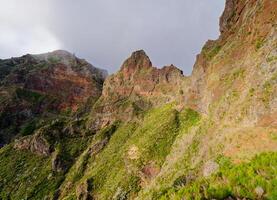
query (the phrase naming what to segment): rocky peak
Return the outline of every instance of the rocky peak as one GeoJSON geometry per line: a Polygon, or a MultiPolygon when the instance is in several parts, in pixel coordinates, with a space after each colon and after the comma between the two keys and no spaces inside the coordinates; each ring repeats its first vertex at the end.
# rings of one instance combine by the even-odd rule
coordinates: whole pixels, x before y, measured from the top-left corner
{"type": "Polygon", "coordinates": [[[55,51],[42,54],[32,55],[28,54],[27,56],[28,56],[34,59],[38,62],[46,62],[51,64],[52,66],[63,65],[70,71],[76,71],[74,72],[85,74],[89,76],[92,75],[97,79],[97,77],[102,77],[100,78],[104,80],[108,75],[108,71],[97,68],[89,63],[84,59],[81,59],[77,57],[73,54],[67,51],[63,50],[57,50],[55,51]]]}
{"type": "Polygon", "coordinates": [[[61,62],[67,65],[69,65],[73,63],[77,58],[78,57],[74,57],[76,56],[72,54],[67,51],[63,50],[54,50],[56,51],[40,54],[33,54],[29,55],[36,59],[40,61],[55,62],[53,61],[60,62],[61,62]]]}
{"type": "Polygon", "coordinates": [[[145,52],[144,50],[139,50],[134,52],[133,52],[131,56],[125,61],[121,67],[121,71],[125,71],[124,72],[129,74],[133,73],[138,70],[150,68],[152,67],[152,64],[149,58],[145,52]]]}
{"type": "Polygon", "coordinates": [[[140,50],[133,53],[123,64],[119,72],[107,78],[104,84],[101,100],[95,109],[98,114],[97,120],[95,120],[98,124],[93,126],[97,128],[96,129],[111,123],[116,119],[121,120],[126,120],[133,119],[136,111],[140,110],[144,110],[167,103],[180,100],[182,93],[181,88],[183,85],[185,78],[182,71],[173,65],[166,66],[160,69],[152,66],[151,61],[144,51],[140,50]]]}
{"type": "Polygon", "coordinates": [[[161,69],[162,72],[169,73],[175,73],[181,75],[183,75],[183,71],[179,69],[179,68],[172,64],[171,65],[165,66],[161,69]]]}

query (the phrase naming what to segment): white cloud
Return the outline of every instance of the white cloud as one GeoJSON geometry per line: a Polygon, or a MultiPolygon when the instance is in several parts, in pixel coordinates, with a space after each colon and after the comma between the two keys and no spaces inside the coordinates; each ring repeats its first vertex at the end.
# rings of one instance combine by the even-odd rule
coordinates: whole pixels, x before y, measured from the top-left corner
{"type": "Polygon", "coordinates": [[[30,29],[27,30],[5,29],[5,31],[1,33],[0,42],[1,51],[0,49],[1,57],[2,58],[6,58],[12,56],[19,56],[28,53],[42,53],[55,50],[61,48],[61,45],[59,41],[55,36],[46,29],[43,27],[37,27],[30,29]]]}
{"type": "Polygon", "coordinates": [[[50,30],[48,27],[48,18],[50,11],[51,6],[48,1],[34,0],[6,0],[5,2],[1,2],[0,13],[0,58],[5,58],[13,56],[20,56],[27,53],[41,53],[55,50],[61,47],[60,41],[56,37],[50,30]]]}

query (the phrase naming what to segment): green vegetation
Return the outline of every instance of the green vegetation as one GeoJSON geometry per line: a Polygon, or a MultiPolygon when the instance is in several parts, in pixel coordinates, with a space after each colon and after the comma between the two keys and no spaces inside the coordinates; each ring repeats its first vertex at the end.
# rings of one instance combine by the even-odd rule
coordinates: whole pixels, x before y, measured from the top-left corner
{"type": "Polygon", "coordinates": [[[269,106],[270,98],[273,92],[273,88],[272,84],[268,81],[263,85],[263,96],[262,100],[264,103],[267,108],[269,106]]]}
{"type": "Polygon", "coordinates": [[[277,140],[277,131],[272,131],[268,134],[270,134],[270,136],[273,140],[277,140]]]}
{"type": "Polygon", "coordinates": [[[61,139],[60,143],[56,145],[56,152],[59,156],[60,161],[65,171],[58,172],[52,171],[51,161],[52,157],[47,157],[36,155],[28,151],[20,150],[16,150],[10,145],[6,146],[0,150],[0,199],[46,199],[44,198],[52,199],[57,190],[64,180],[66,171],[73,163],[75,158],[79,156],[86,148],[91,139],[87,138],[75,137],[73,138],[68,137],[61,139]]]}
{"type": "Polygon", "coordinates": [[[262,48],[265,42],[265,40],[261,38],[259,38],[258,40],[257,38],[255,45],[256,51],[257,51],[261,48],[262,48]]]}
{"type": "Polygon", "coordinates": [[[30,102],[37,103],[43,100],[44,96],[44,95],[39,94],[39,93],[28,90],[27,89],[17,88],[16,90],[16,94],[17,98],[23,99],[28,101],[30,102]]]}
{"type": "MultiPolygon", "coordinates": [[[[174,104],[169,104],[159,108],[153,109],[146,112],[144,118],[141,122],[133,123],[117,123],[108,127],[95,135],[94,140],[90,146],[90,150],[106,138],[110,138],[108,144],[95,156],[89,156],[87,149],[78,160],[75,165],[71,168],[66,180],[72,183],[72,185],[80,185],[87,182],[87,180],[92,180],[92,193],[102,199],[109,199],[113,197],[117,199],[133,196],[140,191],[140,182],[143,176],[146,180],[152,175],[144,174],[144,168],[150,168],[159,170],[163,164],[167,155],[170,153],[171,147],[177,135],[181,132],[185,131],[199,121],[200,117],[198,113],[190,109],[187,109],[179,113],[174,109],[174,104]]],[[[68,197],[76,195],[74,187],[70,190],[65,188],[68,197]]]]}
{"type": "Polygon", "coordinates": [[[30,121],[22,125],[24,126],[21,127],[20,134],[20,135],[25,136],[30,135],[37,129],[37,125],[38,121],[37,119],[34,119],[30,121]]]}
{"type": "Polygon", "coordinates": [[[235,70],[231,73],[226,75],[222,78],[223,83],[227,86],[231,86],[235,80],[242,79],[244,79],[245,75],[245,69],[241,68],[239,68],[235,70]]]}
{"type": "Polygon", "coordinates": [[[52,57],[48,57],[48,61],[52,64],[56,64],[60,62],[61,60],[61,58],[54,56],[50,56],[52,57]]]}
{"type": "Polygon", "coordinates": [[[270,63],[277,60],[277,56],[269,56],[271,57],[267,57],[267,59],[266,59],[268,63],[270,63]]]}
{"type": "Polygon", "coordinates": [[[191,76],[182,76],[178,71],[169,66],[162,69],[153,67],[143,51],[139,51],[125,61],[119,72],[108,77],[105,81],[102,72],[94,68],[87,62],[63,51],[39,55],[26,55],[22,57],[0,60],[0,128],[0,200],[55,199],[67,200],[84,199],[101,199],[124,200],[131,199],[152,200],[185,199],[190,200],[219,199],[260,199],[273,200],[277,199],[277,134],[275,126],[275,107],[277,74],[275,70],[277,45],[275,36],[272,32],[276,25],[276,13],[273,4],[255,1],[242,0],[228,3],[220,22],[221,36],[216,40],[207,42],[198,58],[191,76]],[[38,84],[36,89],[30,89],[34,84],[38,84]],[[38,87],[45,83],[45,88],[38,87]],[[173,101],[177,103],[164,103],[173,101]]]}
{"type": "Polygon", "coordinates": [[[222,47],[222,46],[217,44],[215,45],[211,48],[205,48],[205,46],[202,50],[203,55],[210,61],[211,60],[219,53],[222,47]]]}
{"type": "Polygon", "coordinates": [[[265,107],[269,107],[269,103],[274,91],[274,86],[275,82],[277,79],[277,73],[274,73],[270,79],[266,81],[263,85],[263,93],[262,100],[265,106],[265,107]]]}
{"type": "Polygon", "coordinates": [[[254,96],[255,90],[256,89],[252,88],[249,90],[249,96],[252,97],[254,96]]]}
{"type": "Polygon", "coordinates": [[[52,198],[54,194],[56,189],[63,179],[62,174],[54,174],[51,170],[51,162],[49,158],[37,156],[29,152],[23,151],[18,151],[13,149],[12,146],[8,146],[0,150],[0,160],[1,158],[0,166],[0,199],[43,199],[46,197],[52,198]]]}
{"type": "Polygon", "coordinates": [[[228,158],[224,157],[219,157],[217,161],[220,166],[220,170],[209,178],[204,179],[202,178],[187,184],[185,186],[177,188],[173,186],[167,190],[164,194],[159,197],[159,199],[183,199],[184,197],[188,199],[223,199],[229,197],[234,197],[252,199],[257,199],[258,195],[255,193],[255,189],[260,186],[265,191],[264,198],[272,200],[277,198],[277,190],[276,192],[277,184],[277,167],[277,153],[262,153],[251,160],[250,162],[238,164],[233,164],[228,158]]]}

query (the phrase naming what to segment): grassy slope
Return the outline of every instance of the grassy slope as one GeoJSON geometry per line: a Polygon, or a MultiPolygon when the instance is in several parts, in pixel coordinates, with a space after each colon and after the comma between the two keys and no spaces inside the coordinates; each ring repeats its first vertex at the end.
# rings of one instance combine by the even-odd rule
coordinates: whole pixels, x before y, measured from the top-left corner
{"type": "MultiPolygon", "coordinates": [[[[38,156],[28,151],[20,151],[13,148],[11,144],[6,146],[0,150],[0,199],[37,199],[52,198],[62,182],[64,180],[65,176],[64,172],[53,172],[51,165],[51,157],[38,156]]],[[[77,138],[67,138],[63,140],[60,144],[60,148],[59,153],[63,162],[67,164],[68,168],[74,162],[74,158],[78,156],[86,147],[86,145],[89,140],[88,138],[77,138]]]]}
{"type": "Polygon", "coordinates": [[[247,162],[235,165],[228,158],[224,157],[219,157],[217,161],[220,165],[220,170],[209,178],[200,178],[186,185],[179,185],[171,187],[161,195],[160,194],[159,199],[183,199],[183,197],[190,199],[200,199],[204,198],[209,199],[222,199],[230,197],[236,197],[252,199],[258,199],[259,197],[255,192],[255,188],[262,187],[267,194],[263,197],[266,199],[271,199],[273,200],[277,198],[277,190],[276,192],[277,185],[277,153],[263,153],[253,158],[250,162],[247,162]]]}
{"type": "Polygon", "coordinates": [[[86,138],[68,138],[62,141],[60,153],[69,167],[74,164],[66,173],[54,173],[51,168],[51,158],[38,156],[25,151],[17,151],[9,145],[0,150],[0,193],[2,199],[20,199],[24,197],[31,199],[41,199],[47,196],[52,197],[60,186],[60,199],[76,199],[79,194],[79,190],[85,185],[90,195],[99,199],[124,199],[137,197],[141,199],[181,199],[185,197],[190,199],[215,198],[219,199],[229,196],[256,198],[254,191],[258,185],[264,189],[268,199],[277,198],[275,192],[277,172],[276,167],[277,157],[276,153],[264,153],[255,157],[251,161],[234,164],[231,159],[221,155],[219,151],[211,154],[216,156],[215,160],[220,166],[219,171],[210,177],[201,178],[201,168],[204,163],[201,159],[200,152],[203,139],[214,124],[206,118],[201,119],[198,113],[190,109],[186,109],[180,112],[176,111],[174,103],[148,111],[140,122],[132,123],[117,123],[101,131],[95,135],[91,142],[86,138]],[[90,150],[106,138],[110,139],[107,144],[95,154],[90,150]],[[188,182],[186,177],[194,177],[188,182]],[[153,169],[149,174],[146,169],[153,169]]]}
{"type": "MultiPolygon", "coordinates": [[[[86,169],[82,177],[74,183],[74,169],[76,174],[78,166],[74,166],[69,174],[71,177],[66,179],[77,186],[89,181],[92,185],[92,195],[100,199],[121,198],[130,198],[136,196],[143,185],[148,183],[153,178],[151,174],[147,174],[142,170],[148,167],[153,169],[159,171],[163,164],[167,155],[170,153],[171,147],[177,135],[182,131],[186,130],[193,125],[199,120],[199,115],[195,112],[191,110],[186,110],[180,113],[175,110],[173,104],[169,104],[160,108],[154,109],[147,112],[143,120],[138,123],[133,123],[121,124],[115,132],[104,150],[96,156],[92,156],[87,161],[84,154],[76,164],[83,167],[82,162],[86,161],[86,169]]],[[[70,199],[74,197],[76,192],[73,186],[71,190],[64,193],[70,193],[63,199],[70,199]]],[[[103,132],[98,134],[104,134],[103,132]]],[[[99,136],[95,138],[101,138],[99,136]]]]}

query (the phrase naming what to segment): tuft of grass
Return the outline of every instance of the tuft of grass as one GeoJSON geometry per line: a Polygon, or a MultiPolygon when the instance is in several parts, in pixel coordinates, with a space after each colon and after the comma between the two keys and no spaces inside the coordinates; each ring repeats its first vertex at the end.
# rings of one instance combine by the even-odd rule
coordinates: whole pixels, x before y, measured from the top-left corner
{"type": "Polygon", "coordinates": [[[257,39],[255,43],[255,48],[257,52],[260,48],[262,48],[265,43],[265,40],[261,38],[260,38],[258,39],[257,39]]]}
{"type": "Polygon", "coordinates": [[[34,119],[24,124],[23,125],[20,130],[20,135],[25,136],[30,135],[37,129],[37,125],[38,121],[37,119],[34,119]]]}
{"type": "Polygon", "coordinates": [[[270,101],[270,100],[273,93],[273,82],[272,84],[271,80],[267,81],[266,81],[263,86],[263,95],[262,100],[266,108],[267,107],[268,109],[270,101]]]}
{"type": "Polygon", "coordinates": [[[277,56],[269,56],[271,57],[267,57],[266,60],[269,64],[270,63],[277,60],[277,56]]]}

